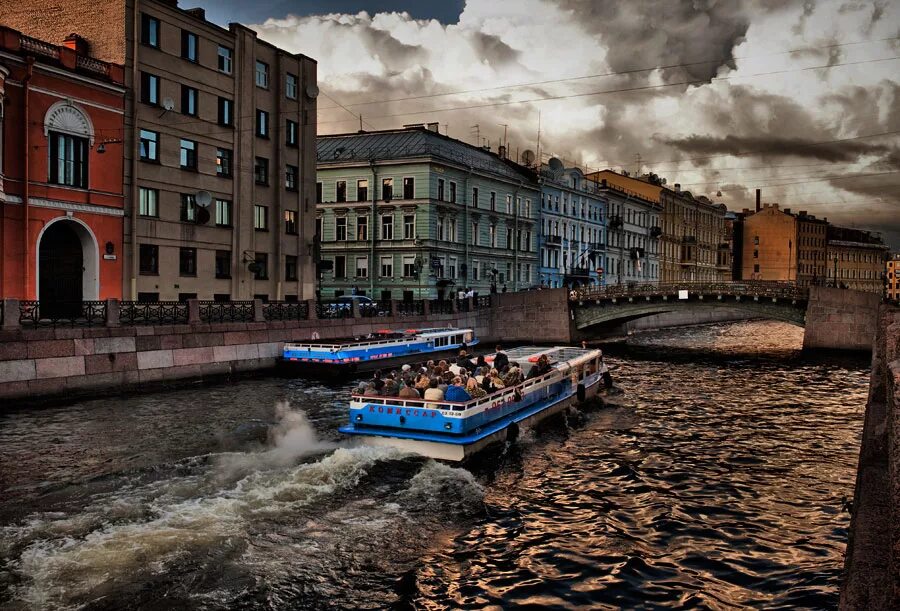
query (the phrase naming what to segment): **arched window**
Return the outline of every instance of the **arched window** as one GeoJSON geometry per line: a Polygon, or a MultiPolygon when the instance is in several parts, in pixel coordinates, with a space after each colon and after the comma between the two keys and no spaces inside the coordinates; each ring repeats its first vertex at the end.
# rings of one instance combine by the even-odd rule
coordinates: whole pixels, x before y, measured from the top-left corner
{"type": "Polygon", "coordinates": [[[44,132],[48,140],[49,157],[48,162],[48,182],[55,184],[88,189],[88,168],[89,148],[93,145],[94,131],[89,117],[82,109],[68,101],[61,101],[51,106],[46,113],[44,121],[44,132]]]}

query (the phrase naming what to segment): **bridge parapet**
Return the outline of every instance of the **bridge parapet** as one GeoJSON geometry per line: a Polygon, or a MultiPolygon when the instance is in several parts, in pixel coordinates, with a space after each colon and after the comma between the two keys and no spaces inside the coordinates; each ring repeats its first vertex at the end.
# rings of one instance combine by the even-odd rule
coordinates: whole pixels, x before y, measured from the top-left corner
{"type": "Polygon", "coordinates": [[[690,296],[703,295],[723,295],[739,297],[785,299],[793,301],[806,301],[809,296],[809,289],[793,283],[779,282],[725,282],[709,283],[691,282],[656,284],[611,285],[603,287],[594,287],[580,291],[575,291],[569,301],[576,302],[616,300],[620,298],[640,297],[679,296],[680,291],[687,291],[690,296]]]}

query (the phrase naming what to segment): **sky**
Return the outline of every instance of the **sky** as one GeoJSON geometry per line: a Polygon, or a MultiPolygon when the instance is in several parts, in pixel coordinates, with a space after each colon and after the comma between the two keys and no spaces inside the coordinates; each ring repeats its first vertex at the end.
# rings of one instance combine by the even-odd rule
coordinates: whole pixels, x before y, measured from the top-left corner
{"type": "Polygon", "coordinates": [[[214,22],[246,22],[270,43],[317,59],[320,90],[318,128],[320,135],[358,130],[362,114],[364,129],[385,129],[434,120],[453,138],[497,146],[506,132],[512,156],[528,148],[588,169],[606,168],[654,173],[695,193],[706,195],[736,211],[754,206],[754,190],[761,187],[763,201],[828,218],[833,223],[881,232],[886,242],[900,251],[900,3],[896,0],[485,0],[445,1],[259,0],[255,2],[197,0],[214,22]]]}

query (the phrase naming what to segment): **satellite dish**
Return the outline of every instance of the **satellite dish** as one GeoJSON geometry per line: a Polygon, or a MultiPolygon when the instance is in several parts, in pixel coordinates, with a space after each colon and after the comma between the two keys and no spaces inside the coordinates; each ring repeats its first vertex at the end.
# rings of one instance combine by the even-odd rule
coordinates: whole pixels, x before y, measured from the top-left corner
{"type": "Polygon", "coordinates": [[[536,158],[535,152],[529,149],[522,152],[522,159],[523,163],[527,166],[532,166],[536,158]]]}
{"type": "Polygon", "coordinates": [[[206,208],[201,208],[197,210],[197,224],[207,224],[211,218],[209,210],[206,208]]]}
{"type": "Polygon", "coordinates": [[[171,111],[175,108],[175,104],[174,100],[170,97],[165,97],[163,100],[162,105],[165,111],[171,111]]]}
{"type": "Polygon", "coordinates": [[[553,157],[551,157],[548,162],[548,166],[553,173],[558,176],[561,175],[564,170],[564,165],[560,159],[553,157]]]}
{"type": "Polygon", "coordinates": [[[210,193],[205,190],[200,190],[196,195],[196,204],[201,207],[205,208],[209,207],[212,201],[212,197],[210,193]]]}
{"type": "Polygon", "coordinates": [[[319,89],[315,83],[308,85],[305,90],[306,96],[311,99],[316,99],[319,94],[319,89]]]}
{"type": "Polygon", "coordinates": [[[247,268],[250,272],[254,274],[258,273],[262,269],[262,265],[259,263],[255,261],[251,262],[250,262],[247,268]]]}

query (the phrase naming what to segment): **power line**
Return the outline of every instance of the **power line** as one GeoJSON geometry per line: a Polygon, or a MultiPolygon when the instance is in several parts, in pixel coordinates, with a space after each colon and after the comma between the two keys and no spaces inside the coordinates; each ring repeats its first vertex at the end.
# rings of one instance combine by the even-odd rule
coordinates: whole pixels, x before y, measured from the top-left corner
{"type": "MultiPolygon", "coordinates": [[[[897,60],[900,56],[822,65],[774,71],[745,75],[734,75],[723,77],[714,77],[710,79],[696,79],[662,84],[613,89],[553,96],[545,96],[520,100],[510,100],[431,109],[420,111],[394,113],[370,116],[370,119],[390,118],[404,116],[430,114],[463,110],[469,110],[526,103],[542,102],[593,96],[615,93],[633,92],[689,85],[703,84],[716,81],[726,81],[822,69],[830,69],[842,66],[850,66],[897,60]]],[[[331,121],[318,121],[318,124],[343,123],[348,120],[333,120],[331,121]]]]}
{"type": "MultiPolygon", "coordinates": [[[[719,64],[723,62],[722,57],[712,60],[707,60],[617,71],[557,79],[530,82],[499,86],[420,95],[352,103],[346,105],[352,107],[394,102],[433,98],[518,88],[614,76],[621,76],[651,71],[711,64],[719,64]]],[[[900,37],[890,37],[868,41],[859,41],[793,49],[784,51],[752,56],[734,57],[724,61],[754,59],[789,54],[805,51],[875,43],[896,40],[900,39],[900,37]]],[[[326,110],[340,107],[346,109],[345,105],[321,108],[317,110],[326,110]]]]}

